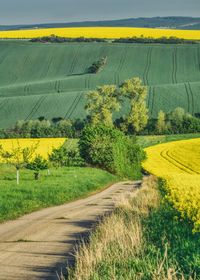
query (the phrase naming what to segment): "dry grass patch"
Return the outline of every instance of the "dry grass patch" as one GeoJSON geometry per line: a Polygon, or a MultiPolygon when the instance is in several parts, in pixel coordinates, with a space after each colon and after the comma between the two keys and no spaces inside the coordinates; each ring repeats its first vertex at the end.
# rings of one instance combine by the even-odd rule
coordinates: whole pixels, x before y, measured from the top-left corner
{"type": "Polygon", "coordinates": [[[195,236],[193,241],[185,230],[189,230],[187,225],[185,229],[180,228],[179,224],[174,225],[174,230],[170,224],[173,219],[174,212],[165,205],[157,187],[158,183],[155,177],[151,176],[144,178],[141,189],[137,190],[128,197],[125,195],[117,202],[116,209],[110,216],[104,218],[102,222],[97,227],[94,233],[91,234],[87,243],[83,242],[81,246],[76,250],[75,256],[76,262],[74,268],[70,269],[68,279],[85,280],[140,280],[176,280],[197,279],[198,269],[198,256],[191,257],[195,255],[192,250],[197,246],[195,236]],[[171,230],[171,235],[175,234],[178,240],[183,243],[173,245],[174,236],[171,241],[169,235],[164,231],[168,229],[161,230],[159,222],[165,223],[171,230]],[[194,244],[190,251],[185,250],[185,240],[187,245],[194,244]],[[183,257],[179,254],[184,246],[185,262],[182,261],[183,257]],[[183,234],[178,237],[177,232],[183,234]],[[169,219],[167,222],[163,219],[169,219]],[[170,248],[169,242],[172,243],[170,248]],[[186,240],[189,236],[190,240],[186,240]],[[194,243],[188,243],[189,241],[194,243]]]}

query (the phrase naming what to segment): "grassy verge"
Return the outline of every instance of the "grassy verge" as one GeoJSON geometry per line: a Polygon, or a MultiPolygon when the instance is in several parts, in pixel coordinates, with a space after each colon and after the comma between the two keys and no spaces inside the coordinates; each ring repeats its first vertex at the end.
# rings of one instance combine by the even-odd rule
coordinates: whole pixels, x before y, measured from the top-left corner
{"type": "Polygon", "coordinates": [[[192,234],[192,227],[187,221],[183,221],[170,205],[163,199],[158,189],[156,180],[152,177],[144,181],[142,188],[135,193],[130,199],[122,199],[114,213],[109,217],[105,218],[103,222],[99,225],[94,233],[90,236],[88,244],[83,244],[76,253],[76,261],[75,268],[69,270],[69,279],[86,280],[106,280],[110,279],[123,280],[121,279],[132,280],[141,279],[147,280],[198,279],[200,276],[200,256],[199,252],[200,244],[199,234],[192,234]]]}
{"type": "Polygon", "coordinates": [[[67,202],[84,197],[94,192],[104,188],[104,187],[113,182],[117,181],[118,178],[111,174],[100,169],[88,168],[66,168],[52,169],[49,176],[46,171],[41,173],[41,177],[39,181],[33,180],[33,172],[24,170],[20,173],[20,185],[16,186],[15,171],[13,168],[6,165],[1,165],[0,172],[0,222],[7,220],[14,219],[24,214],[46,207],[56,205],[60,205],[67,202]]]}
{"type": "Polygon", "coordinates": [[[184,134],[166,135],[159,135],[141,136],[137,136],[137,140],[138,144],[139,144],[144,148],[150,146],[167,142],[173,141],[184,140],[196,138],[200,138],[200,133],[196,133],[194,134],[184,134]]]}

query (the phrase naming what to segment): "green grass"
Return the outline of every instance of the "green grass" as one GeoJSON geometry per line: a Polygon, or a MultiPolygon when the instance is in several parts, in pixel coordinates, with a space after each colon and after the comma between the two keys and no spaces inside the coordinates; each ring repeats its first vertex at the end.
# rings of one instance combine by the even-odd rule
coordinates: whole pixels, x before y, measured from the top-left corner
{"type": "Polygon", "coordinates": [[[91,168],[66,168],[52,169],[49,176],[46,171],[41,173],[41,177],[39,181],[33,180],[33,172],[24,170],[20,174],[20,185],[16,186],[15,171],[12,167],[10,167],[4,165],[0,167],[0,222],[7,220],[14,219],[24,214],[43,208],[55,205],[60,205],[70,201],[84,197],[94,192],[102,189],[111,183],[117,181],[117,177],[99,169],[91,168]]]}
{"type": "MultiPolygon", "coordinates": [[[[34,119],[44,115],[48,120],[54,117],[73,118],[83,118],[87,115],[84,109],[85,99],[85,93],[99,85],[108,84],[119,84],[126,79],[135,76],[139,76],[149,88],[148,105],[151,117],[156,117],[159,110],[168,111],[178,106],[183,107],[192,114],[200,112],[199,91],[200,93],[200,51],[199,44],[195,45],[171,45],[125,44],[97,43],[78,43],[52,44],[32,43],[24,41],[9,41],[0,41],[0,127],[11,127],[18,119],[34,119]],[[108,56],[108,63],[101,73],[97,74],[87,74],[87,70],[93,62],[98,60],[104,56],[108,56]]],[[[125,105],[121,113],[124,114],[127,110],[129,106],[125,105]]]]}
{"type": "Polygon", "coordinates": [[[69,269],[69,279],[92,280],[104,280],[111,279],[120,280],[124,279],[129,280],[183,280],[200,279],[200,237],[199,233],[192,233],[192,226],[189,221],[183,219],[161,195],[154,183],[146,183],[138,193],[127,201],[123,200],[120,205],[112,215],[104,220],[90,237],[90,244],[82,246],[76,256],[76,264],[74,269],[69,269]]]}
{"type": "Polygon", "coordinates": [[[158,135],[142,136],[138,136],[136,137],[137,141],[137,143],[141,145],[144,148],[158,144],[174,141],[184,140],[196,138],[200,138],[200,133],[196,133],[192,134],[192,133],[190,134],[182,134],[164,135],[158,135]]]}

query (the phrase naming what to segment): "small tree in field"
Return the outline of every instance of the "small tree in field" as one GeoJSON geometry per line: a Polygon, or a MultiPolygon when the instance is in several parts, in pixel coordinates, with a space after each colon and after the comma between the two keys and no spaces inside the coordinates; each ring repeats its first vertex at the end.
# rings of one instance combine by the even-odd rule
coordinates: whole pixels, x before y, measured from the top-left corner
{"type": "Polygon", "coordinates": [[[4,150],[2,146],[0,146],[0,156],[6,163],[11,165],[15,167],[16,171],[16,178],[17,184],[19,184],[20,174],[19,174],[21,169],[25,167],[31,160],[38,146],[38,143],[35,144],[29,147],[22,148],[20,145],[19,141],[17,141],[17,145],[15,148],[14,145],[10,151],[8,151],[4,150]]]}
{"type": "Polygon", "coordinates": [[[47,170],[49,168],[49,164],[47,160],[43,159],[40,155],[37,155],[35,159],[31,162],[27,164],[26,168],[30,170],[33,170],[34,172],[34,176],[35,180],[38,180],[40,176],[40,171],[45,170],[47,170]]]}
{"type": "Polygon", "coordinates": [[[89,73],[93,73],[96,74],[103,70],[103,69],[105,66],[107,62],[107,56],[105,57],[103,57],[99,60],[95,62],[90,66],[88,70],[89,70],[89,73]]]}

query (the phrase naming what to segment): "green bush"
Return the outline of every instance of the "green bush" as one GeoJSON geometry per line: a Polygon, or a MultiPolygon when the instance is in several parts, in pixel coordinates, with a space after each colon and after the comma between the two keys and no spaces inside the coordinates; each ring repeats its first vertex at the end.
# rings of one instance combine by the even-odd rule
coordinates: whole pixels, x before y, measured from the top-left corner
{"type": "Polygon", "coordinates": [[[135,144],[135,139],[130,138],[126,137],[126,140],[122,139],[118,139],[113,145],[114,167],[115,171],[120,177],[124,177],[132,179],[140,179],[141,177],[141,165],[142,161],[146,159],[146,153],[141,149],[140,145],[135,144]]]}
{"type": "Polygon", "coordinates": [[[67,144],[64,146],[59,147],[61,148],[54,149],[49,157],[50,163],[51,161],[53,165],[57,167],[68,166],[84,166],[84,162],[80,155],[79,149],[78,145],[71,145],[67,144]]]}
{"type": "Polygon", "coordinates": [[[40,171],[45,170],[47,170],[49,168],[49,164],[47,160],[43,159],[39,154],[33,161],[27,164],[26,168],[34,171],[34,176],[35,180],[38,180],[40,176],[40,171]]]}
{"type": "Polygon", "coordinates": [[[81,156],[85,159],[86,163],[105,169],[124,178],[128,178],[135,179],[141,177],[141,161],[145,158],[145,154],[138,144],[137,146],[134,140],[124,135],[123,132],[113,128],[101,125],[96,127],[88,126],[84,129],[81,137],[79,143],[81,156]]]}

